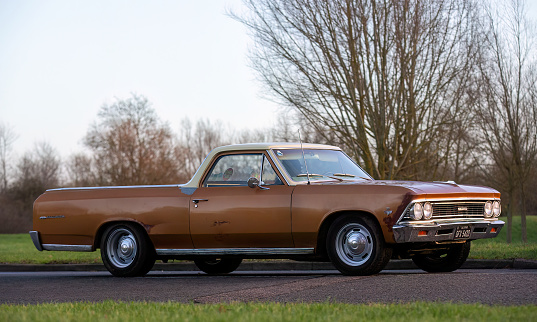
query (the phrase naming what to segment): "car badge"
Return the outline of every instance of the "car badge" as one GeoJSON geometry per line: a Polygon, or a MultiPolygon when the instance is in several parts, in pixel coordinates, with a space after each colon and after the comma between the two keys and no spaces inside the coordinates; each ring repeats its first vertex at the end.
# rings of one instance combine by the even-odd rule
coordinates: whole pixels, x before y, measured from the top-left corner
{"type": "Polygon", "coordinates": [[[458,207],[457,209],[459,212],[466,211],[469,209],[466,207],[458,207]]]}

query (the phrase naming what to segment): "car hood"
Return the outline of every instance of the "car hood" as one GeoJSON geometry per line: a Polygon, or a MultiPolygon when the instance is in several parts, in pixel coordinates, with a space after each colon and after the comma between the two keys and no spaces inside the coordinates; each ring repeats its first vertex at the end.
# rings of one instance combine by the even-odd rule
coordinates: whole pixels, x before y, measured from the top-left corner
{"type": "Polygon", "coordinates": [[[484,186],[468,185],[459,184],[452,182],[430,182],[408,181],[382,180],[358,181],[347,180],[340,182],[333,182],[330,184],[344,184],[369,185],[393,187],[403,187],[415,193],[413,194],[424,196],[428,198],[436,198],[453,197],[454,195],[457,197],[492,197],[491,195],[497,198],[500,198],[500,193],[496,190],[492,188],[484,186]]]}
{"type": "Polygon", "coordinates": [[[402,186],[421,194],[428,194],[435,195],[433,194],[455,193],[466,194],[470,193],[475,194],[482,194],[499,193],[498,191],[492,188],[484,186],[468,185],[459,184],[452,182],[428,182],[406,181],[395,181],[388,180],[384,181],[376,181],[377,183],[395,186],[402,186]]]}

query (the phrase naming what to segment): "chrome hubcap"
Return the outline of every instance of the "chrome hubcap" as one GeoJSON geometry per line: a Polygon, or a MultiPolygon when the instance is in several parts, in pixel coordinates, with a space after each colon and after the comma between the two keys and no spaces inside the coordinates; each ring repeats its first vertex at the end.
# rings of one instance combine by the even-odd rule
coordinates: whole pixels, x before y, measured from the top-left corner
{"type": "Polygon", "coordinates": [[[126,237],[122,237],[120,243],[120,249],[121,255],[127,257],[134,252],[134,241],[128,236],[126,237]]]}
{"type": "Polygon", "coordinates": [[[110,233],[107,242],[107,254],[108,258],[112,264],[118,268],[123,268],[127,267],[132,264],[136,256],[137,252],[137,243],[135,238],[131,231],[125,228],[118,228],[110,233]]]}
{"type": "Polygon", "coordinates": [[[348,246],[350,251],[354,254],[362,254],[365,249],[367,244],[367,240],[363,234],[359,233],[353,231],[353,232],[349,233],[347,237],[347,241],[346,242],[348,246]]]}
{"type": "Polygon", "coordinates": [[[353,223],[349,223],[340,229],[336,237],[336,251],[339,258],[346,264],[352,266],[359,266],[365,263],[371,256],[373,249],[373,239],[368,229],[361,224],[353,223]]]}

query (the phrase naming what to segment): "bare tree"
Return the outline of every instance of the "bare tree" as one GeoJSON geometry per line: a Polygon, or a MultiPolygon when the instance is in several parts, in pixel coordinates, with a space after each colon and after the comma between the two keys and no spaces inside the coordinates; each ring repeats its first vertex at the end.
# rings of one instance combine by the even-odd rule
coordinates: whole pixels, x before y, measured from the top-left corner
{"type": "Polygon", "coordinates": [[[488,26],[486,51],[483,51],[479,66],[481,75],[479,99],[475,100],[477,117],[480,121],[481,131],[486,153],[483,158],[490,166],[489,174],[492,180],[496,180],[498,185],[505,187],[508,203],[507,211],[508,221],[507,243],[511,241],[512,212],[520,212],[522,224],[522,240],[527,243],[526,218],[527,187],[537,161],[537,63],[534,42],[535,31],[525,17],[524,1],[513,0],[508,3],[497,3],[500,7],[495,11],[489,9],[487,20],[488,26]]]}
{"type": "MultiPolygon", "coordinates": [[[[429,177],[434,170],[424,169],[428,159],[434,157],[443,160],[449,156],[445,145],[456,143],[444,136],[453,133],[452,128],[458,121],[458,116],[467,113],[465,92],[477,50],[475,46],[479,34],[476,29],[474,1],[464,0],[428,1],[402,0],[337,0],[331,1],[309,0],[244,0],[250,11],[244,16],[232,15],[248,27],[254,37],[256,45],[251,54],[253,66],[272,94],[284,104],[297,109],[321,133],[335,134],[351,155],[362,163],[367,171],[377,178],[410,178],[429,177]]],[[[437,161],[430,166],[437,167],[437,161]]]]}
{"type": "Polygon", "coordinates": [[[257,129],[242,129],[236,133],[233,142],[236,143],[243,143],[264,142],[269,142],[273,141],[273,131],[267,128],[259,128],[257,129]]]}
{"type": "MultiPolygon", "coordinates": [[[[84,139],[84,144],[92,151],[92,165],[87,165],[87,160],[79,157],[78,167],[93,168],[94,183],[100,185],[126,185],[176,183],[184,178],[179,176],[182,165],[178,158],[182,153],[168,124],[161,122],[145,97],[134,95],[126,100],[119,100],[110,105],[103,105],[98,115],[98,122],[91,127],[84,139]]],[[[74,156],[73,162],[78,162],[74,156]]]]}
{"type": "Polygon", "coordinates": [[[200,119],[194,125],[189,118],[184,118],[181,123],[181,127],[179,136],[180,144],[184,149],[185,153],[184,154],[183,160],[185,167],[185,175],[191,177],[201,164],[209,152],[216,147],[233,143],[232,142],[232,131],[221,122],[219,121],[213,122],[208,119],[200,119]]]}
{"type": "Polygon", "coordinates": [[[0,192],[4,193],[8,190],[9,179],[11,168],[10,164],[13,144],[16,140],[17,136],[13,129],[10,126],[0,122],[0,181],[0,192]]]}
{"type": "Polygon", "coordinates": [[[278,121],[276,125],[272,130],[272,136],[276,141],[291,142],[297,142],[301,139],[303,142],[341,146],[343,145],[333,131],[321,124],[313,124],[307,119],[298,110],[288,110],[279,115],[278,121]]]}
{"type": "Polygon", "coordinates": [[[32,227],[32,208],[34,200],[47,189],[58,187],[60,178],[60,158],[56,150],[49,144],[45,142],[36,143],[32,150],[28,151],[17,161],[12,169],[11,180],[8,188],[0,196],[0,217],[6,220],[0,229],[0,233],[18,233],[27,232],[32,227]]]}
{"type": "Polygon", "coordinates": [[[42,142],[35,145],[34,150],[25,153],[18,162],[13,185],[12,193],[15,199],[22,201],[26,208],[31,209],[34,200],[47,189],[58,187],[60,175],[60,158],[56,150],[49,144],[42,142]]]}
{"type": "Polygon", "coordinates": [[[181,161],[185,166],[184,177],[191,177],[201,164],[210,151],[215,148],[223,145],[244,143],[263,142],[269,142],[274,140],[279,132],[280,127],[272,129],[270,128],[244,129],[238,130],[219,120],[200,119],[193,123],[189,118],[184,118],[181,123],[179,139],[183,152],[181,157],[181,161]]]}
{"type": "Polygon", "coordinates": [[[65,164],[65,166],[69,180],[69,185],[80,187],[93,185],[98,184],[97,181],[96,171],[93,164],[91,156],[84,153],[77,153],[70,156],[65,164]]]}

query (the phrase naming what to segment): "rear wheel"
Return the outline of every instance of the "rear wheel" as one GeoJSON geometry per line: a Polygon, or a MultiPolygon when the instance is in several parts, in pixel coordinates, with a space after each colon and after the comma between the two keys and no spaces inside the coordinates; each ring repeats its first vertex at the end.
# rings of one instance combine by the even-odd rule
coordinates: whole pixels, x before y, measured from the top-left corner
{"type": "Polygon", "coordinates": [[[216,258],[214,259],[202,259],[194,260],[195,265],[202,271],[208,274],[214,275],[215,274],[226,274],[231,272],[237,269],[243,260],[239,258],[216,258]]]}
{"type": "Polygon", "coordinates": [[[447,250],[437,252],[433,254],[421,255],[419,254],[412,257],[413,262],[421,269],[428,272],[451,272],[456,270],[461,267],[468,257],[470,250],[471,242],[469,241],[462,244],[456,244],[452,246],[447,250]]]}
{"type": "Polygon", "coordinates": [[[127,277],[142,276],[148,273],[154,265],[156,256],[154,249],[144,230],[138,225],[131,223],[124,223],[108,227],[104,232],[100,247],[101,251],[101,257],[105,266],[109,272],[118,277],[127,277]]]}
{"type": "Polygon", "coordinates": [[[377,224],[371,219],[367,217],[358,217],[355,215],[345,215],[336,219],[330,227],[327,236],[327,252],[331,261],[340,272],[346,275],[370,275],[375,274],[382,270],[386,265],[391,257],[392,249],[385,246],[381,231],[377,224]]]}

